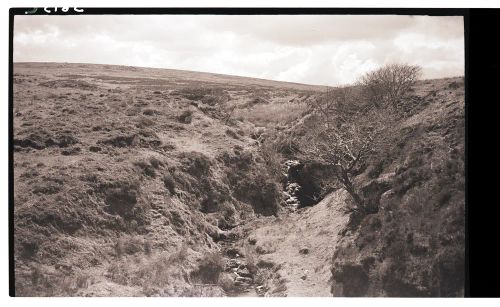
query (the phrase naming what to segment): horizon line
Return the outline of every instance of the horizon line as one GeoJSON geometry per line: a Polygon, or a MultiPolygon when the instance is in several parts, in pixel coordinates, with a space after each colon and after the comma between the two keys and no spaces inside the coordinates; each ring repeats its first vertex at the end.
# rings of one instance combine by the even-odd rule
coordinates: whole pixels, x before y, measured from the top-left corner
{"type": "MultiPolygon", "coordinates": [[[[114,66],[131,67],[147,69],[168,70],[190,72],[209,74],[216,75],[229,76],[243,78],[253,79],[265,81],[279,82],[299,85],[321,87],[332,87],[351,86],[355,85],[355,82],[351,83],[342,84],[334,85],[318,84],[302,83],[291,81],[280,80],[272,79],[268,79],[250,76],[238,75],[227,74],[214,72],[204,71],[191,70],[175,68],[169,68],[149,66],[128,65],[120,64],[95,63],[87,62],[58,62],[36,61],[12,61],[13,64],[27,64],[31,63],[46,64],[71,64],[75,65],[79,64],[92,65],[101,65],[114,66]]],[[[465,77],[465,73],[464,75],[458,75],[427,79],[418,79],[419,81],[436,80],[443,79],[465,77]]]]}

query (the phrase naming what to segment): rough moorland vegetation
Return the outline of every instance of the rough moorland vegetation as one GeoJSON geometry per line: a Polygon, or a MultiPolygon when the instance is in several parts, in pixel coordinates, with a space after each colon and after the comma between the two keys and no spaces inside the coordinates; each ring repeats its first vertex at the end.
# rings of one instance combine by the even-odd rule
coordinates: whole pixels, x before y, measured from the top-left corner
{"type": "Polygon", "coordinates": [[[299,295],[374,296],[463,296],[464,262],[464,79],[458,78],[418,81],[419,67],[394,64],[369,73],[353,85],[334,89],[273,81],[190,72],[103,65],[16,63],[14,69],[14,229],[16,294],[22,296],[216,296],[235,295],[254,286],[256,295],[271,296],[299,295]],[[290,213],[284,197],[290,176],[300,189],[302,207],[290,213]],[[288,160],[299,160],[286,175],[283,164],[288,160]]]}
{"type": "Polygon", "coordinates": [[[327,192],[340,188],[345,189],[350,195],[350,221],[341,233],[343,237],[332,258],[331,291],[335,296],[462,296],[464,283],[465,226],[464,105],[464,88],[463,78],[417,81],[419,68],[406,65],[390,65],[364,75],[355,86],[331,89],[311,105],[311,111],[302,123],[281,136],[293,145],[293,155],[308,163],[316,163],[332,170],[331,174],[327,174],[316,184],[327,192]],[[325,185],[325,177],[330,179],[325,185]]]}
{"type": "Polygon", "coordinates": [[[265,104],[278,109],[280,104],[294,99],[300,102],[317,89],[309,86],[206,74],[193,75],[189,72],[96,65],[26,63],[14,65],[14,182],[15,186],[14,219],[16,294],[21,296],[40,295],[225,295],[217,283],[225,260],[217,243],[227,236],[228,230],[249,219],[277,215],[280,208],[281,194],[280,183],[276,176],[277,160],[259,149],[267,130],[233,114],[235,108],[241,112],[265,104]],[[268,100],[281,102],[270,105],[268,100]]]}

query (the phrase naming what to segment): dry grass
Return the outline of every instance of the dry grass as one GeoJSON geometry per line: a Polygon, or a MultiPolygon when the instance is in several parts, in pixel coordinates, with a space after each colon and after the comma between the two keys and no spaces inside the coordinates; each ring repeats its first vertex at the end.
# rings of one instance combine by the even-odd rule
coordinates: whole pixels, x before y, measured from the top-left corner
{"type": "Polygon", "coordinates": [[[191,275],[194,280],[200,282],[204,284],[217,284],[219,281],[219,277],[222,272],[224,268],[224,260],[219,252],[213,252],[207,254],[203,257],[198,265],[198,268],[194,271],[193,271],[191,275]]]}
{"type": "MultiPolygon", "coordinates": [[[[207,268],[203,282],[217,282],[225,286],[224,275],[218,275],[217,255],[198,263],[201,257],[215,250],[215,240],[220,238],[220,227],[244,222],[255,213],[271,215],[277,212],[282,191],[271,173],[280,158],[273,148],[258,151],[254,140],[265,139],[270,129],[263,129],[253,138],[253,125],[279,128],[285,134],[285,124],[299,118],[307,109],[305,94],[298,96],[300,89],[318,89],[318,87],[189,72],[95,65],[32,64],[15,64],[14,109],[14,149],[16,289],[18,295],[95,295],[94,290],[105,295],[217,296],[221,292],[219,286],[193,285],[201,280],[199,272],[207,268]],[[229,128],[216,114],[218,102],[227,100],[230,95],[230,103],[245,102],[257,95],[267,99],[237,110],[239,116],[249,122],[232,122],[228,134],[223,133],[229,128]],[[196,251],[186,248],[172,249],[185,241],[192,248],[198,243],[196,251]],[[178,118],[186,110],[193,110],[189,116],[178,118]],[[204,153],[207,157],[190,154],[191,150],[204,153]],[[90,84],[78,82],[80,77],[90,84]],[[226,158],[216,158],[230,152],[226,158]]],[[[283,240],[276,239],[270,249],[276,252],[258,255],[248,261],[262,272],[274,270],[278,265],[267,266],[257,258],[285,258],[292,253],[280,251],[283,240]]],[[[449,189],[435,199],[442,212],[462,196],[449,189]]],[[[460,244],[448,238],[447,228],[458,227],[456,216],[443,214],[443,237],[438,239],[448,244],[460,244]]],[[[317,236],[318,228],[313,224],[298,230],[297,240],[303,240],[308,229],[314,229],[314,236],[330,240],[322,245],[327,246],[338,231],[332,228],[329,235],[317,236]]],[[[402,172],[398,178],[409,188],[402,196],[412,192],[421,183],[411,182],[412,172],[402,172]]],[[[423,212],[420,198],[407,202],[413,213],[423,212]]],[[[453,181],[455,172],[451,166],[440,170],[450,176],[440,178],[453,181]]],[[[279,239],[290,238],[290,229],[277,228],[279,239]]],[[[412,117],[415,123],[425,122],[433,114],[417,113],[422,117],[412,117]]],[[[389,161],[371,174],[374,178],[389,167],[389,161]]],[[[299,244],[292,250],[298,262],[303,263],[305,258],[298,253],[299,244]]],[[[463,81],[448,85],[450,90],[463,88],[463,81]]],[[[295,290],[291,277],[287,285],[289,294],[295,290]]],[[[434,90],[442,85],[431,80],[428,84],[434,90]]],[[[416,86],[415,96],[429,89],[416,86]]],[[[419,237],[415,237],[417,251],[422,249],[419,237]]],[[[444,266],[446,260],[456,258],[439,255],[444,266]]],[[[278,290],[280,277],[272,275],[278,290]]],[[[265,241],[258,238],[255,248],[265,241]]],[[[320,293],[321,286],[310,291],[320,293]]]]}
{"type": "Polygon", "coordinates": [[[31,267],[29,274],[30,284],[24,289],[23,296],[74,296],[79,291],[88,287],[95,282],[94,277],[88,272],[83,270],[60,272],[55,271],[45,266],[38,267],[31,267]]]}
{"type": "Polygon", "coordinates": [[[188,252],[187,245],[183,244],[176,252],[170,254],[165,252],[149,257],[147,254],[141,254],[136,257],[116,260],[108,267],[107,273],[107,277],[114,282],[122,285],[139,286],[145,289],[149,289],[165,287],[178,279],[178,274],[182,275],[183,266],[187,260],[188,252]]]}
{"type": "Polygon", "coordinates": [[[463,91],[458,78],[437,80],[430,84],[439,88],[433,95],[426,95],[426,82],[415,90],[425,102],[409,117],[393,123],[393,132],[388,137],[390,142],[371,161],[366,173],[361,175],[366,185],[374,176],[379,178],[392,173],[394,180],[390,185],[390,189],[380,197],[378,213],[364,217],[358,229],[353,233],[353,245],[344,244],[340,246],[333,258],[332,275],[332,292],[336,295],[349,295],[353,288],[364,289],[354,295],[412,297],[451,297],[463,295],[464,266],[464,189],[465,191],[463,91]],[[344,271],[349,272],[355,268],[358,272],[358,278],[355,273],[341,276],[344,271]],[[371,257],[377,254],[375,261],[371,257]]]}
{"type": "Polygon", "coordinates": [[[277,103],[272,103],[268,104],[258,104],[248,109],[236,109],[233,114],[234,118],[251,122],[259,126],[268,127],[279,124],[285,124],[298,119],[304,114],[308,107],[306,103],[296,103],[292,104],[286,103],[281,104],[277,103]]]}

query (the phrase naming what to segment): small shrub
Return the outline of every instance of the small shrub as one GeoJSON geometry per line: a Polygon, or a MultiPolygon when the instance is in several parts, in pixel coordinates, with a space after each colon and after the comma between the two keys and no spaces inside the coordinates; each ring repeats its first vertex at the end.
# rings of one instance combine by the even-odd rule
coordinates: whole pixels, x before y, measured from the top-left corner
{"type": "Polygon", "coordinates": [[[154,125],[155,123],[154,121],[146,117],[142,116],[140,116],[137,121],[137,127],[142,129],[143,128],[150,127],[154,125]]]}
{"type": "Polygon", "coordinates": [[[230,129],[227,129],[226,132],[227,135],[235,139],[239,139],[239,138],[238,134],[234,131],[230,129]]]}
{"type": "Polygon", "coordinates": [[[156,169],[161,168],[159,167],[163,166],[163,162],[159,160],[159,159],[155,157],[151,157],[149,160],[149,162],[151,165],[152,166],[156,169]]]}
{"type": "Polygon", "coordinates": [[[235,289],[234,281],[230,274],[225,273],[220,276],[218,283],[220,286],[226,293],[235,291],[236,287],[235,289]]]}
{"type": "Polygon", "coordinates": [[[111,263],[107,270],[107,276],[114,282],[119,283],[117,284],[127,285],[129,282],[130,277],[128,272],[126,269],[125,263],[120,261],[116,261],[111,263]]]}
{"type": "Polygon", "coordinates": [[[87,288],[89,286],[90,280],[91,279],[89,274],[85,273],[80,273],[78,274],[77,275],[75,281],[76,288],[79,289],[87,288]]]}
{"type": "Polygon", "coordinates": [[[276,264],[274,262],[262,259],[258,261],[256,265],[258,268],[267,269],[272,269],[276,267],[276,264]]]}
{"type": "Polygon", "coordinates": [[[164,174],[163,179],[163,183],[170,193],[170,194],[174,195],[176,193],[175,190],[175,181],[173,177],[170,173],[171,172],[168,172],[164,174]]]}
{"type": "Polygon", "coordinates": [[[219,253],[215,252],[216,253],[210,253],[205,256],[201,261],[197,269],[192,276],[199,280],[203,283],[210,284],[214,284],[218,283],[220,274],[224,271],[224,262],[222,257],[219,253]]]}
{"type": "Polygon", "coordinates": [[[192,116],[193,112],[190,110],[184,110],[178,117],[179,122],[186,124],[190,124],[192,121],[192,116]]]}
{"type": "Polygon", "coordinates": [[[34,257],[37,253],[39,249],[39,244],[36,242],[24,242],[20,245],[22,246],[22,250],[21,253],[22,257],[28,259],[34,257]]]}
{"type": "Polygon", "coordinates": [[[363,86],[363,91],[366,99],[378,106],[382,103],[396,104],[405,96],[421,75],[421,67],[404,64],[391,64],[367,73],[360,79],[359,84],[363,86]]]}
{"type": "Polygon", "coordinates": [[[458,82],[454,81],[448,84],[448,86],[449,89],[456,89],[462,86],[464,84],[462,84],[458,82]]]}
{"type": "Polygon", "coordinates": [[[116,147],[125,147],[136,146],[140,141],[139,137],[135,134],[132,134],[128,135],[118,135],[102,140],[98,141],[98,143],[109,145],[116,147]]]}
{"type": "Polygon", "coordinates": [[[182,161],[185,166],[186,171],[193,176],[197,177],[206,176],[210,172],[210,168],[212,163],[208,157],[202,153],[193,151],[193,152],[184,153],[183,156],[183,161],[182,161]]]}
{"type": "Polygon", "coordinates": [[[282,155],[278,152],[277,145],[271,142],[264,142],[260,148],[260,153],[262,157],[269,174],[277,181],[281,180],[282,174],[282,155]]]}
{"type": "Polygon", "coordinates": [[[89,151],[94,152],[99,152],[103,149],[101,147],[97,146],[90,146],[89,149],[89,151]]]}
{"type": "Polygon", "coordinates": [[[160,114],[160,112],[156,110],[152,109],[145,109],[143,112],[144,115],[151,116],[155,115],[160,114]]]}
{"type": "Polygon", "coordinates": [[[106,191],[106,195],[105,202],[107,204],[106,211],[112,214],[117,214],[123,216],[127,216],[130,214],[137,203],[138,191],[139,185],[136,183],[121,183],[118,187],[110,188],[106,191]]]}
{"type": "Polygon", "coordinates": [[[186,243],[183,243],[179,250],[169,256],[167,262],[172,264],[179,263],[183,262],[186,258],[188,254],[188,247],[186,243]]]}
{"type": "Polygon", "coordinates": [[[141,169],[143,174],[150,177],[154,177],[156,176],[155,167],[148,163],[144,161],[138,161],[133,164],[141,169]]]}
{"type": "Polygon", "coordinates": [[[441,207],[448,203],[452,196],[452,194],[450,190],[444,190],[440,192],[439,193],[437,196],[438,202],[438,206],[441,207]]]}
{"type": "Polygon", "coordinates": [[[116,257],[120,258],[126,254],[130,255],[143,251],[143,247],[147,246],[146,245],[144,241],[138,237],[130,237],[126,238],[119,238],[114,245],[115,255],[116,257]]]}
{"type": "Polygon", "coordinates": [[[32,192],[35,194],[42,194],[49,195],[58,193],[62,188],[62,184],[57,181],[53,180],[50,178],[46,178],[46,181],[38,183],[33,186],[32,192]]]}
{"type": "Polygon", "coordinates": [[[124,239],[123,248],[125,253],[129,255],[135,254],[143,251],[144,243],[142,239],[138,237],[132,237],[125,240],[124,239]]]}
{"type": "Polygon", "coordinates": [[[332,268],[332,279],[338,282],[343,283],[343,295],[349,297],[364,296],[366,293],[368,287],[369,277],[367,273],[361,264],[349,263],[344,263],[341,265],[337,265],[332,268]]]}
{"type": "MultiPolygon", "coordinates": [[[[258,270],[258,268],[256,262],[256,258],[254,254],[254,253],[250,247],[250,245],[245,245],[245,254],[247,266],[248,271],[253,275],[257,274],[258,270]]],[[[249,244],[254,245],[254,244],[249,243],[249,244]]]]}

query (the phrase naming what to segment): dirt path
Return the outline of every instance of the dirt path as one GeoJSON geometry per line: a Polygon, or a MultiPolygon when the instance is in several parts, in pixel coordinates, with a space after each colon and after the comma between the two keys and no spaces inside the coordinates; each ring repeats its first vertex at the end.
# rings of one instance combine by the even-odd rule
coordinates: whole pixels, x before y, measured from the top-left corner
{"type": "Polygon", "coordinates": [[[339,190],[329,195],[315,206],[302,209],[288,214],[250,232],[247,240],[256,241],[252,247],[256,257],[256,263],[271,263],[274,271],[272,277],[280,279],[270,286],[265,296],[331,296],[329,281],[331,274],[331,259],[340,236],[338,234],[344,227],[348,221],[348,215],[344,213],[344,206],[347,195],[345,191],[339,190]]]}

